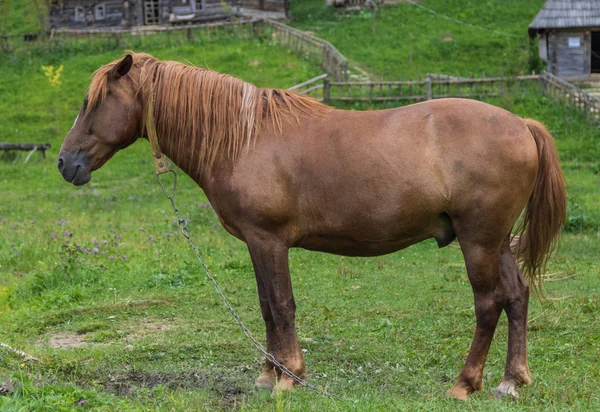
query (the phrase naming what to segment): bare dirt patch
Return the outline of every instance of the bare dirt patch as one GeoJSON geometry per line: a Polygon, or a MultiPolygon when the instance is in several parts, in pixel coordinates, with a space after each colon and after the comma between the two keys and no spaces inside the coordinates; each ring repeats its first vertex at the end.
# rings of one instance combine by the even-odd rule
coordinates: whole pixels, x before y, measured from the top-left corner
{"type": "Polygon", "coordinates": [[[145,319],[141,322],[137,322],[134,324],[129,325],[128,329],[132,330],[127,336],[127,340],[136,340],[158,332],[162,333],[172,329],[175,325],[175,320],[149,320],[145,319]]]}
{"type": "Polygon", "coordinates": [[[190,390],[203,388],[208,389],[217,394],[221,397],[222,406],[230,408],[238,404],[245,397],[245,392],[240,383],[235,381],[232,377],[221,372],[200,370],[191,370],[187,371],[162,373],[158,372],[152,372],[132,371],[116,375],[109,375],[106,380],[100,382],[106,392],[121,396],[130,395],[135,396],[135,390],[139,388],[146,388],[151,389],[160,385],[171,390],[190,390]]]}
{"type": "Polygon", "coordinates": [[[58,333],[50,335],[48,342],[40,342],[39,345],[42,346],[48,346],[57,349],[74,349],[83,347],[89,344],[85,341],[86,335],[71,333],[58,333]]]}

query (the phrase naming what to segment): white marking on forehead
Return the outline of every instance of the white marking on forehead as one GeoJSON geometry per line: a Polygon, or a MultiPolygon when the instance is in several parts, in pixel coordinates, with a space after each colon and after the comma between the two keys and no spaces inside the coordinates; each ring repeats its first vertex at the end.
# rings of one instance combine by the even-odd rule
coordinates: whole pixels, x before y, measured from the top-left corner
{"type": "Polygon", "coordinates": [[[78,114],[71,128],[71,130],[72,130],[77,122],[79,116],[78,114]]]}

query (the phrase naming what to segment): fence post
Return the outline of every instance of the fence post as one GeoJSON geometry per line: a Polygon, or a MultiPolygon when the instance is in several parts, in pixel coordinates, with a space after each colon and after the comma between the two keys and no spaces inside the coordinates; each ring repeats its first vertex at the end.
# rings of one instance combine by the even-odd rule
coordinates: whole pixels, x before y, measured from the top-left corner
{"type": "Polygon", "coordinates": [[[186,29],[187,39],[189,43],[193,42],[193,32],[191,28],[188,28],[186,29]]]}
{"type": "Polygon", "coordinates": [[[348,81],[348,64],[347,60],[344,60],[342,67],[341,80],[344,81],[348,81]]]}
{"type": "Polygon", "coordinates": [[[330,100],[330,93],[331,87],[329,77],[328,75],[323,81],[324,85],[324,102],[328,104],[329,104],[330,100]]]}
{"type": "Polygon", "coordinates": [[[432,80],[430,76],[428,75],[427,74],[425,81],[426,81],[427,99],[427,100],[431,100],[433,98],[432,87],[432,80]]]}

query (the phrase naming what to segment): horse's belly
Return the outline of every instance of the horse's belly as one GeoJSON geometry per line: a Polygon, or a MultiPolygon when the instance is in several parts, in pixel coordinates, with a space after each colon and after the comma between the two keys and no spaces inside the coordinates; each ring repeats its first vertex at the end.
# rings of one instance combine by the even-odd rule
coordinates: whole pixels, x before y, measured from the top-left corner
{"type": "Polygon", "coordinates": [[[454,241],[455,237],[450,217],[444,212],[434,212],[423,203],[418,212],[413,210],[409,213],[402,208],[395,215],[384,214],[344,213],[342,208],[338,209],[339,213],[325,215],[331,219],[326,218],[315,223],[306,225],[300,236],[293,242],[293,246],[318,251],[348,256],[376,256],[390,253],[400,250],[429,238],[435,238],[441,248],[454,241]]]}
{"type": "Polygon", "coordinates": [[[361,256],[365,257],[372,256],[377,256],[392,253],[410,246],[432,236],[428,234],[422,234],[421,236],[415,237],[404,237],[399,239],[375,241],[363,240],[358,240],[346,237],[332,236],[312,236],[304,238],[295,245],[304,249],[329,253],[347,256],[361,256]]]}

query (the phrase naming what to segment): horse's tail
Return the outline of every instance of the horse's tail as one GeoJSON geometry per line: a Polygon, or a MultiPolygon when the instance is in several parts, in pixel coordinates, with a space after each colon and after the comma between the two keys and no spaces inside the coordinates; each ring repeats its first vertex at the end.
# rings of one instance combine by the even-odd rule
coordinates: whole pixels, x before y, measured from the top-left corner
{"type": "Polygon", "coordinates": [[[531,285],[534,292],[541,292],[542,271],[549,256],[555,248],[559,234],[566,218],[566,203],[565,180],[560,165],[553,137],[541,123],[531,119],[523,119],[535,140],[538,152],[538,171],[532,195],[530,196],[525,213],[517,229],[518,241],[516,253],[517,258],[522,264],[523,272],[531,285]]]}

